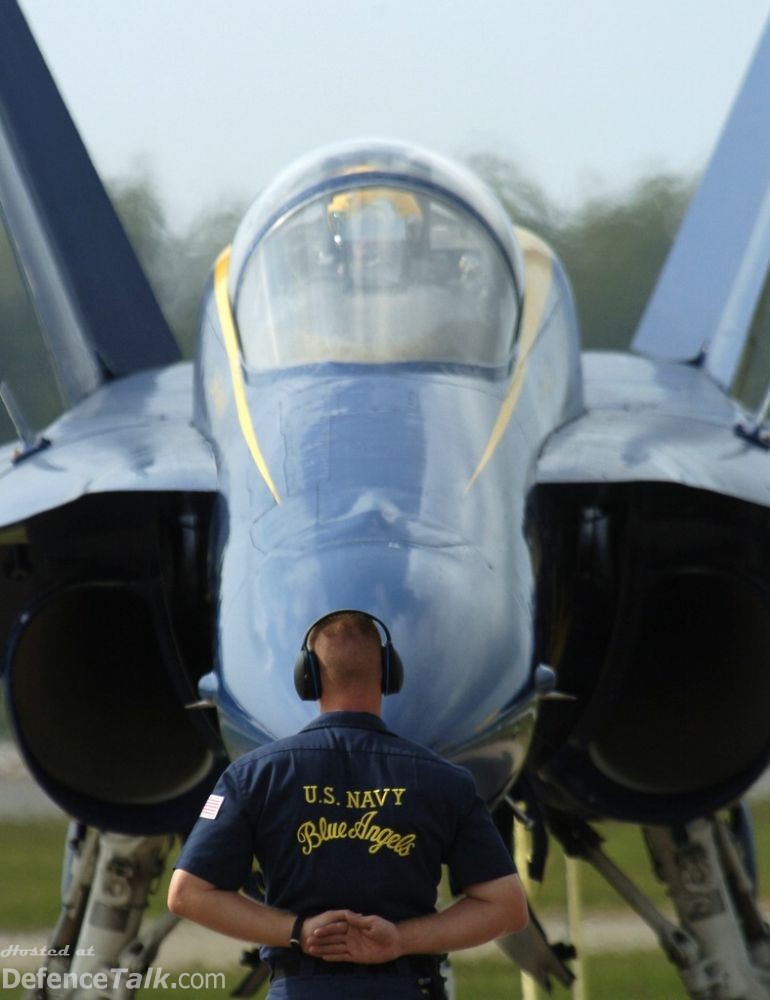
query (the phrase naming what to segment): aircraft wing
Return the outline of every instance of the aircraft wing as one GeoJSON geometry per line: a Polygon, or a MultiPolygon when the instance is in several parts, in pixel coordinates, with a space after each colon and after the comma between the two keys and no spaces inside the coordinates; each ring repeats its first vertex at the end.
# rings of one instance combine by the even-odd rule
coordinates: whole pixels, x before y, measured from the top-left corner
{"type": "Polygon", "coordinates": [[[51,447],[20,458],[11,447],[0,455],[0,524],[7,525],[74,500],[88,493],[161,490],[206,491],[216,488],[215,463],[207,442],[192,426],[192,365],[178,363],[181,354],[134,252],[16,2],[0,3],[0,204],[10,240],[41,327],[63,395],[71,409],[45,432],[51,447]]]}
{"type": "Polygon", "coordinates": [[[72,405],[91,393],[106,380],[179,360],[180,352],[137,259],[17,4],[11,0],[0,4],[0,204],[10,240],[37,315],[66,401],[72,405]]]}
{"type": "Polygon", "coordinates": [[[770,263],[770,151],[757,141],[770,115],[770,26],[769,22],[710,162],[689,207],[633,340],[633,351],[647,356],[589,353],[583,355],[586,414],[554,434],[545,447],[538,468],[539,483],[577,483],[667,482],[766,505],[770,499],[770,478],[765,454],[734,431],[746,421],[745,414],[727,396],[744,356],[755,313],[770,263]]]}
{"type": "Polygon", "coordinates": [[[689,207],[633,340],[634,351],[666,361],[705,362],[706,371],[719,384],[728,389],[738,368],[770,262],[770,146],[762,141],[770,114],[770,26],[769,22],[710,162],[689,207]]]}
{"type": "Polygon", "coordinates": [[[590,352],[583,355],[585,414],[557,431],[548,441],[538,463],[538,480],[541,484],[663,482],[709,491],[767,506],[770,502],[770,455],[735,432],[745,419],[741,410],[698,368],[645,359],[628,354],[590,352]]]}
{"type": "Polygon", "coordinates": [[[50,446],[14,465],[10,448],[0,456],[0,527],[12,524],[94,493],[147,492],[172,491],[207,492],[216,490],[216,466],[209,444],[190,423],[190,402],[192,394],[192,364],[183,363],[160,370],[139,373],[102,386],[73,410],[65,414],[46,431],[50,446]]]}

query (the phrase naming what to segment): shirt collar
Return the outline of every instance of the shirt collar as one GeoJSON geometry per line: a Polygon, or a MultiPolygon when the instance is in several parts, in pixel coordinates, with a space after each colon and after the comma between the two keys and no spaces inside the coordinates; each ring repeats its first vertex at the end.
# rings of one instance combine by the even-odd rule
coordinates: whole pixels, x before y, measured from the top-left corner
{"type": "Polygon", "coordinates": [[[334,711],[321,714],[301,731],[305,732],[321,728],[340,727],[357,728],[386,733],[389,731],[380,717],[374,714],[366,712],[344,711],[334,711]]]}

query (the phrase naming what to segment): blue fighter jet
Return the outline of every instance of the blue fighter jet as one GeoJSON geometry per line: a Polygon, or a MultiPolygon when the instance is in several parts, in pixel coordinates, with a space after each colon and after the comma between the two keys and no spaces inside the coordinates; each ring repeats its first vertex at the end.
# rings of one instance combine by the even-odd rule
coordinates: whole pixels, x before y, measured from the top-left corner
{"type": "MultiPolygon", "coordinates": [[[[68,409],[39,435],[29,429],[8,385],[2,392],[20,439],[0,454],[0,626],[4,691],[17,744],[40,785],[74,820],[66,859],[63,910],[50,946],[72,949],[59,968],[147,967],[173,919],[143,931],[139,915],[171,835],[185,835],[227,759],[301,728],[314,714],[295,694],[291,667],[308,623],[337,608],[361,608],[387,622],[407,670],[403,694],[384,703],[390,727],[466,765],[507,837],[516,819],[532,830],[531,874],[541,876],[550,841],[596,867],[652,927],[691,997],[770,998],[770,934],[757,908],[752,829],[742,798],[770,760],[770,439],[764,406],[749,415],[730,396],[737,377],[754,358],[755,316],[770,261],[770,151],[755,135],[770,113],[770,32],[765,35],[628,354],[583,354],[568,278],[552,250],[533,233],[515,227],[491,192],[467,170],[423,149],[392,142],[362,140],[320,150],[286,170],[257,200],[214,265],[203,299],[195,359],[184,362],[15,1],[0,3],[0,204],[68,409]],[[605,817],[639,825],[676,908],[676,920],[663,915],[609,860],[592,823],[605,817]],[[79,940],[95,947],[92,955],[75,955],[79,940]]],[[[568,946],[550,943],[534,919],[526,933],[500,943],[539,983],[572,981],[568,946]]]]}

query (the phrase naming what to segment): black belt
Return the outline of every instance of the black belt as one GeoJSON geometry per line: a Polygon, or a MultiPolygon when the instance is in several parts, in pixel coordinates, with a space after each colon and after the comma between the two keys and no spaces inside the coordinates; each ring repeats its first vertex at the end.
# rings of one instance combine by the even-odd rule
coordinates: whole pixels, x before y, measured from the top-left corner
{"type": "Polygon", "coordinates": [[[365,964],[341,962],[329,962],[307,956],[270,961],[271,979],[275,980],[295,976],[305,975],[412,976],[419,978],[433,977],[439,975],[440,957],[431,955],[413,955],[400,958],[390,962],[377,964],[365,964]]]}

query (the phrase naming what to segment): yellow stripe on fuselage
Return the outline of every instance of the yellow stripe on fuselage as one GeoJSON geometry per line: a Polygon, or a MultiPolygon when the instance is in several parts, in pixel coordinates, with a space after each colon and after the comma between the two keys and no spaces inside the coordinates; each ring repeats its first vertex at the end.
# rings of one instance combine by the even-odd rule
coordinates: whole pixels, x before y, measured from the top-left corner
{"type": "Polygon", "coordinates": [[[497,449],[514,411],[522,389],[530,354],[537,340],[545,306],[552,283],[552,258],[549,248],[538,237],[526,230],[517,229],[516,233],[524,255],[525,263],[525,286],[523,311],[517,357],[509,388],[480,461],[466,486],[465,493],[469,491],[497,449]]]}
{"type": "Polygon", "coordinates": [[[230,247],[221,253],[216,262],[214,273],[214,284],[215,300],[229,365],[234,397],[240,428],[251,455],[263,479],[277,503],[281,502],[258,442],[249,410],[244,384],[238,340],[228,292],[228,270],[230,258],[230,247]]]}

